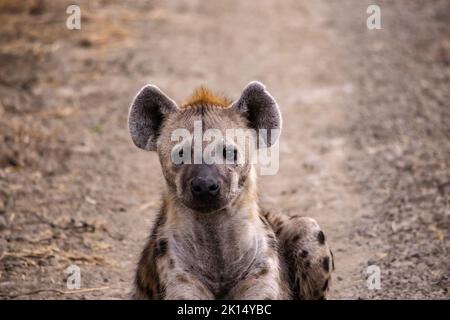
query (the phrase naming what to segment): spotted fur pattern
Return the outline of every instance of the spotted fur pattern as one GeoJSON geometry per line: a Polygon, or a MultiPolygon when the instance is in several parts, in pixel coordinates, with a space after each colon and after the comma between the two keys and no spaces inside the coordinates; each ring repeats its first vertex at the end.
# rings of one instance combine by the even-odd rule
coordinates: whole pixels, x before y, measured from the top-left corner
{"type": "Polygon", "coordinates": [[[273,212],[267,211],[262,214],[264,218],[268,220],[276,234],[280,245],[280,252],[282,259],[284,259],[293,299],[326,299],[331,283],[331,275],[335,268],[334,257],[326,241],[325,235],[318,224],[314,219],[297,215],[287,216],[273,212]]]}

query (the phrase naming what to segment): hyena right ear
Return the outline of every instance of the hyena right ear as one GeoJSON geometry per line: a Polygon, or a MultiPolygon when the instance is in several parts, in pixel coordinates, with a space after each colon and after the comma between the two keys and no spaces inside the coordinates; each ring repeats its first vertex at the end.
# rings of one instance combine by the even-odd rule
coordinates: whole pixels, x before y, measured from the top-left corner
{"type": "Polygon", "coordinates": [[[128,119],[128,127],[133,141],[136,146],[142,149],[150,151],[155,151],[158,134],[165,115],[177,111],[177,107],[175,102],[164,94],[159,88],[153,85],[145,85],[135,97],[130,107],[128,119]]]}
{"type": "Polygon", "coordinates": [[[279,137],[282,124],[282,120],[280,110],[275,100],[262,83],[255,81],[251,81],[245,88],[240,98],[232,104],[231,108],[241,113],[248,121],[249,127],[255,129],[258,134],[257,144],[258,148],[265,147],[269,147],[275,143],[279,137]],[[266,135],[262,134],[265,130],[266,135]]]}

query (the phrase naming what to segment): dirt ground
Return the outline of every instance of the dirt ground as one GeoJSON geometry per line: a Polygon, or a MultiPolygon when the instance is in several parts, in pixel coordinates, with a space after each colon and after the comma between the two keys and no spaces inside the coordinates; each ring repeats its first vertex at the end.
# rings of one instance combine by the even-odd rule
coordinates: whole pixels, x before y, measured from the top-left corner
{"type": "Polygon", "coordinates": [[[235,99],[249,80],[264,82],[282,108],[284,124],[280,145],[280,170],[276,176],[266,176],[261,179],[261,188],[265,201],[289,214],[296,212],[316,218],[325,231],[335,254],[336,270],[330,299],[449,299],[450,273],[450,0],[375,1],[381,7],[382,30],[367,30],[366,25],[368,1],[268,1],[79,1],[82,17],[81,30],[68,30],[65,26],[67,1],[0,1],[0,216],[0,297],[24,299],[124,299],[129,293],[135,264],[158,206],[163,181],[156,155],[139,150],[132,145],[127,130],[127,113],[132,97],[145,83],[154,83],[180,103],[197,86],[204,84],[235,99]],[[74,292],[66,288],[66,268],[73,264],[81,267],[81,290],[74,292]],[[381,271],[381,290],[369,290],[366,283],[368,265],[378,265],[381,271]]]}

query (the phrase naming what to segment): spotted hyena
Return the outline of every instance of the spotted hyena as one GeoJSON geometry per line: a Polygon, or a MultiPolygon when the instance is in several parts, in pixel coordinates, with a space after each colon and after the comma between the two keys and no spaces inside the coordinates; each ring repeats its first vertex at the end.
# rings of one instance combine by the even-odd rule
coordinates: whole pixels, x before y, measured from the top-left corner
{"type": "MultiPolygon", "coordinates": [[[[240,98],[234,102],[214,95],[207,89],[200,89],[184,104],[178,105],[155,86],[147,85],[136,95],[129,112],[129,129],[133,142],[140,148],[158,153],[165,181],[161,207],[152,230],[137,267],[133,298],[138,299],[324,299],[329,289],[334,262],[323,232],[314,219],[298,216],[289,216],[263,210],[259,205],[256,168],[252,161],[246,139],[223,138],[208,142],[208,146],[227,161],[207,163],[200,152],[200,162],[191,161],[195,156],[195,125],[201,123],[201,133],[205,134],[210,128],[222,134],[231,129],[251,129],[257,133],[265,131],[266,135],[250,135],[250,142],[258,148],[268,148],[276,142],[281,128],[281,115],[277,103],[260,82],[252,82],[244,89],[240,98]],[[181,129],[190,134],[186,139],[174,139],[174,133],[181,129]]],[[[200,147],[208,147],[203,139],[200,147]]]]}

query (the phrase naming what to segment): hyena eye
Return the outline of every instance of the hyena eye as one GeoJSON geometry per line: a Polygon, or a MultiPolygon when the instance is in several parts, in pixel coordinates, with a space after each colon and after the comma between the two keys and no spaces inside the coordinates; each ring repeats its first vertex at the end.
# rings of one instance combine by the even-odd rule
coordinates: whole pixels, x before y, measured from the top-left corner
{"type": "Polygon", "coordinates": [[[224,159],[228,162],[236,162],[237,160],[238,152],[237,154],[237,149],[230,147],[224,147],[223,151],[223,155],[224,159]]]}
{"type": "MultiPolygon", "coordinates": [[[[184,151],[183,148],[181,148],[178,153],[179,157],[182,159],[184,155],[184,151]]],[[[180,165],[184,164],[184,160],[181,160],[180,165]]]]}
{"type": "Polygon", "coordinates": [[[172,163],[176,165],[180,165],[184,164],[184,158],[183,160],[184,153],[183,148],[175,149],[175,147],[171,154],[172,163]]]}

